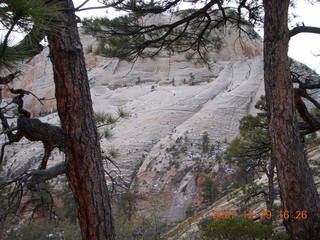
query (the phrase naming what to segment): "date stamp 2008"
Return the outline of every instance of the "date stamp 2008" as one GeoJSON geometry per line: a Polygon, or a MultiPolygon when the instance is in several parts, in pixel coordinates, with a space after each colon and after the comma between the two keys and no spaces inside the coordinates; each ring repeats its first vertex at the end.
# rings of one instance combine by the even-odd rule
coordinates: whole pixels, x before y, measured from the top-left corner
{"type": "Polygon", "coordinates": [[[290,219],[295,220],[306,220],[308,217],[307,211],[303,210],[298,210],[294,212],[292,212],[285,210],[281,210],[276,214],[278,215],[274,215],[272,211],[268,210],[262,210],[258,211],[250,210],[245,210],[241,211],[235,210],[213,210],[212,209],[211,214],[212,219],[225,219],[232,218],[237,216],[244,217],[250,219],[272,219],[272,218],[277,216],[286,220],[290,219]]]}

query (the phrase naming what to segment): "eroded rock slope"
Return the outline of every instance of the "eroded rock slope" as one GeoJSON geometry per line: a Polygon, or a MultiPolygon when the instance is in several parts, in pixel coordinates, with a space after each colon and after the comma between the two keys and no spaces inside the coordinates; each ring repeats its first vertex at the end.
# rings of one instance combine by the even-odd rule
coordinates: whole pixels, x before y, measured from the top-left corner
{"type": "MultiPolygon", "coordinates": [[[[141,210],[149,207],[150,200],[159,200],[165,204],[158,213],[170,221],[184,218],[187,207],[196,206],[202,201],[201,197],[200,184],[206,176],[214,177],[221,173],[227,176],[232,171],[220,160],[219,155],[223,149],[225,140],[230,140],[237,135],[239,120],[244,116],[253,111],[255,102],[263,93],[263,71],[260,41],[247,39],[240,44],[237,40],[237,34],[229,31],[225,33],[225,41],[222,50],[210,53],[210,68],[193,61],[187,61],[183,55],[168,56],[164,54],[154,59],[140,59],[133,65],[118,59],[104,58],[91,53],[86,53],[86,60],[90,81],[92,98],[96,112],[116,113],[118,106],[130,113],[130,117],[115,124],[112,128],[113,135],[111,139],[101,141],[104,152],[111,148],[118,149],[120,154],[116,161],[126,184],[141,198],[140,205],[141,210]],[[204,135],[209,136],[206,143],[203,139],[204,135]]],[[[30,96],[26,100],[26,106],[35,116],[44,115],[41,119],[54,124],[60,123],[55,109],[54,88],[51,65],[47,49],[21,68],[26,73],[12,84],[16,88],[20,87],[31,91],[40,97],[48,98],[43,106],[30,96]]],[[[24,141],[8,149],[6,158],[18,169],[23,165],[36,165],[43,151],[41,144],[24,141]]],[[[94,50],[95,39],[83,34],[82,38],[85,49],[92,45],[94,50]]],[[[63,154],[55,153],[50,162],[50,165],[62,160],[63,154]]]]}

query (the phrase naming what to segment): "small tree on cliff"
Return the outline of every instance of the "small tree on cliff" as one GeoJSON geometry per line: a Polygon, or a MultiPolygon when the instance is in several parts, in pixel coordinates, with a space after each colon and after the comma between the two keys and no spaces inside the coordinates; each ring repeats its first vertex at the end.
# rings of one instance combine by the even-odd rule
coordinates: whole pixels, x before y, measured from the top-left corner
{"type": "MultiPolygon", "coordinates": [[[[277,169],[283,207],[294,217],[297,211],[302,209],[308,212],[308,219],[301,221],[285,218],[284,223],[292,239],[320,239],[320,199],[308,163],[304,154],[301,136],[294,115],[295,102],[301,116],[306,122],[306,131],[315,131],[320,129],[320,125],[310,119],[302,103],[301,98],[307,95],[305,91],[294,91],[289,72],[288,49],[289,38],[299,33],[306,32],[320,33],[320,28],[298,26],[288,31],[288,11],[290,0],[281,1],[271,0],[248,0],[234,1],[212,0],[204,2],[201,7],[179,12],[183,14],[164,24],[161,20],[155,24],[148,21],[148,15],[164,13],[176,8],[182,0],[173,0],[171,1],[121,1],[112,3],[117,9],[127,11],[128,15],[112,20],[104,19],[88,21],[86,25],[88,32],[94,33],[99,38],[104,38],[102,43],[106,50],[105,54],[133,60],[140,56],[155,56],[162,50],[174,52],[195,51],[202,59],[206,60],[203,51],[209,43],[213,43],[212,35],[209,34],[212,30],[223,26],[228,23],[241,33],[253,34],[245,26],[264,23],[264,75],[268,115],[268,126],[271,139],[272,153],[277,169]],[[230,7],[231,1],[235,7],[230,7]],[[261,16],[264,10],[264,18],[261,16]]],[[[191,1],[199,4],[201,1],[191,1]]]]}
{"type": "Polygon", "coordinates": [[[263,96],[257,103],[255,107],[261,111],[257,116],[248,115],[241,119],[239,129],[240,133],[238,137],[233,140],[229,145],[224,154],[224,158],[229,162],[238,166],[240,172],[245,172],[244,174],[254,173],[252,175],[258,175],[262,173],[267,176],[268,182],[267,191],[257,185],[253,182],[249,182],[249,189],[253,190],[248,193],[245,197],[245,200],[255,197],[259,195],[263,195],[266,205],[267,211],[268,209],[271,213],[274,209],[275,190],[274,187],[275,163],[271,153],[271,142],[267,130],[266,107],[265,99],[263,96]]]}

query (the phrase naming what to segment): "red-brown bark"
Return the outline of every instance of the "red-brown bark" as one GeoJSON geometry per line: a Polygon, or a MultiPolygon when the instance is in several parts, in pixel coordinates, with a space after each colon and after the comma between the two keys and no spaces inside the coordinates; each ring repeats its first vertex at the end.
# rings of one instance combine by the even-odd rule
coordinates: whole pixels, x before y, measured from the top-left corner
{"type": "Polygon", "coordinates": [[[276,0],[264,0],[265,15],[264,28],[264,70],[265,86],[268,109],[269,129],[273,151],[273,155],[275,158],[283,210],[289,211],[291,217],[283,222],[292,240],[293,239],[299,240],[304,239],[313,240],[320,239],[320,199],[304,151],[301,139],[294,116],[294,94],[293,85],[289,77],[288,47],[289,37],[289,32],[287,24],[288,20],[288,12],[289,0],[278,1],[276,0]],[[308,216],[307,219],[295,219],[298,215],[298,211],[306,211],[308,216]]]}
{"type": "MultiPolygon", "coordinates": [[[[105,179],[98,136],[93,115],[92,101],[91,99],[87,73],[84,58],[82,45],[80,41],[75,15],[72,10],[66,10],[63,14],[61,21],[61,25],[58,30],[48,36],[50,51],[50,56],[53,66],[57,106],[62,128],[66,137],[67,144],[66,157],[66,173],[78,207],[79,221],[83,240],[111,240],[115,239],[114,231],[111,213],[110,201],[105,179]]],[[[74,9],[72,0],[61,0],[59,1],[64,9],[74,9]]]]}

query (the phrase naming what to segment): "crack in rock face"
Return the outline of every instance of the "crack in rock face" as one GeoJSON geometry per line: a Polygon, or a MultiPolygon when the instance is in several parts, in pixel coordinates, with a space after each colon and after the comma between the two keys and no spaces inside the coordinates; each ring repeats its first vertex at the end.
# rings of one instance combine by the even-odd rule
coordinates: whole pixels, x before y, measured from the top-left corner
{"type": "MultiPolygon", "coordinates": [[[[232,172],[220,158],[221,153],[225,148],[223,142],[232,140],[238,133],[239,120],[248,113],[255,114],[254,103],[264,94],[262,48],[261,41],[248,39],[241,44],[236,40],[238,35],[225,29],[223,48],[218,52],[209,53],[210,67],[191,61],[187,61],[184,55],[162,55],[153,59],[140,59],[134,64],[112,58],[106,58],[90,53],[85,53],[87,67],[90,81],[91,93],[95,112],[116,113],[119,106],[131,115],[128,119],[122,119],[112,126],[112,138],[101,140],[102,150],[106,152],[113,148],[119,150],[119,156],[116,161],[121,171],[121,175],[133,191],[144,198],[138,207],[145,208],[152,199],[162,199],[166,204],[159,211],[160,216],[166,217],[166,221],[175,221],[184,218],[187,207],[200,205],[202,200],[200,185],[204,178],[216,174],[226,179],[232,172]],[[207,141],[204,145],[203,135],[207,135],[207,141]]],[[[48,58],[48,48],[22,67],[24,74],[12,83],[12,87],[28,89],[39,97],[54,98],[54,84],[51,64],[48,58]]],[[[35,99],[29,96],[24,99],[26,109],[32,112],[33,116],[43,116],[40,120],[54,124],[59,123],[54,99],[45,101],[43,107],[35,99]]],[[[17,165],[23,165],[36,155],[41,155],[41,146],[26,143],[21,151],[17,146],[12,148],[9,161],[17,165]],[[22,159],[23,163],[17,163],[18,158],[22,159]]],[[[96,44],[95,39],[87,35],[81,35],[84,49],[96,44]]],[[[49,165],[63,160],[63,155],[56,154],[49,161],[49,165]]],[[[3,97],[10,97],[5,91],[3,97]]]]}

